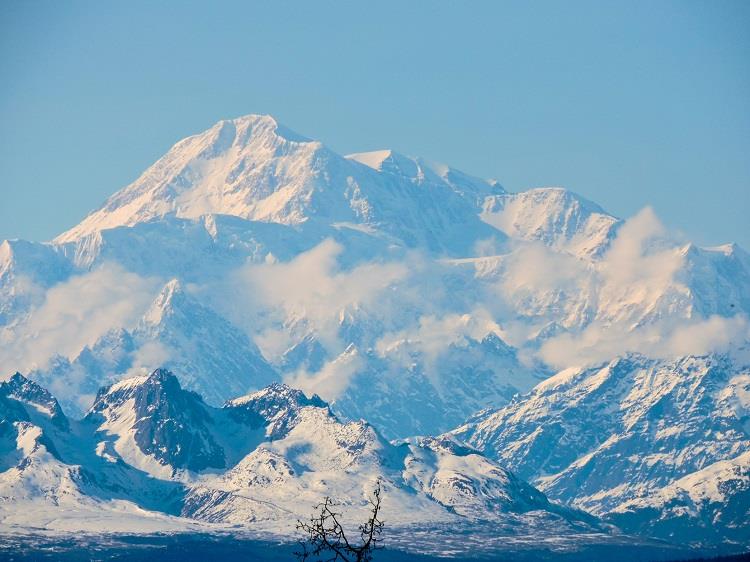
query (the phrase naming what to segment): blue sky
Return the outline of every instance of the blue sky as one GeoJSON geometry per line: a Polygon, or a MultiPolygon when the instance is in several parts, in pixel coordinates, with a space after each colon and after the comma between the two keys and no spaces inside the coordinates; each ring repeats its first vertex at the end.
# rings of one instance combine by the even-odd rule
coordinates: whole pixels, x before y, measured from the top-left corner
{"type": "Polygon", "coordinates": [[[562,185],[596,201],[616,215],[627,216],[649,203],[668,226],[705,245],[735,240],[750,249],[750,1],[571,1],[551,2],[67,2],[2,2],[0,13],[0,238],[48,239],[76,223],[112,193],[130,182],[180,138],[203,129],[220,119],[250,113],[271,113],[297,132],[320,139],[342,154],[388,147],[450,164],[473,174],[497,178],[511,191],[545,185],[562,185]]]}

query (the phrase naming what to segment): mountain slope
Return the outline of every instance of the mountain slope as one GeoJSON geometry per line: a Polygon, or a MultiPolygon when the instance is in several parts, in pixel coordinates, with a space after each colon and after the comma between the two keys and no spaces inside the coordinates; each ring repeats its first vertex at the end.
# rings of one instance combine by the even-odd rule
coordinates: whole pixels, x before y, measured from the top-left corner
{"type": "Polygon", "coordinates": [[[0,527],[7,529],[19,526],[23,528],[40,527],[49,522],[53,527],[58,519],[80,518],[79,526],[85,523],[90,530],[127,529],[134,524],[138,528],[175,528],[169,516],[181,496],[181,486],[175,483],[156,481],[130,466],[114,462],[95,447],[95,437],[86,423],[69,420],[49,392],[19,374],[0,384],[0,460],[0,527]]]}
{"type": "Polygon", "coordinates": [[[536,188],[521,193],[496,195],[487,198],[484,202],[481,216],[484,221],[513,238],[529,241],[537,241],[556,249],[569,251],[574,254],[586,257],[600,257],[608,247],[621,221],[608,214],[599,206],[567,190],[560,188],[536,188]]]}
{"type": "Polygon", "coordinates": [[[408,246],[426,246],[436,251],[466,249],[475,241],[477,233],[488,235],[493,230],[480,222],[476,214],[478,191],[489,194],[501,188],[455,172],[438,175],[384,173],[333,153],[319,142],[309,140],[281,126],[270,116],[249,115],[241,118],[220,122],[205,132],[180,141],[136,181],[110,198],[102,208],[92,213],[80,224],[57,238],[56,243],[73,242],[93,233],[121,226],[133,226],[169,216],[193,219],[212,214],[230,215],[250,220],[298,226],[308,222],[330,225],[339,223],[364,225],[388,233],[408,246]],[[471,186],[471,193],[459,188],[471,186]]]}
{"type": "Polygon", "coordinates": [[[0,328],[27,313],[30,308],[39,301],[44,290],[67,278],[74,269],[59,249],[52,245],[16,240],[5,240],[0,245],[0,328]]]}
{"type": "MultiPolygon", "coordinates": [[[[550,497],[567,502],[600,515],[627,512],[643,504],[644,510],[664,494],[679,495],[676,491],[664,492],[689,486],[693,473],[700,479],[711,478],[712,471],[700,472],[712,465],[733,459],[750,448],[750,404],[747,399],[750,388],[748,369],[725,356],[689,357],[672,362],[663,362],[632,356],[590,369],[568,369],[539,384],[533,391],[499,410],[481,413],[453,433],[514,470],[521,477],[537,483],[550,497]]],[[[725,506],[730,522],[732,509],[729,498],[725,506]]],[[[652,516],[652,524],[669,513],[652,516]]],[[[681,522],[690,525],[690,518],[681,522]]]]}
{"type": "Polygon", "coordinates": [[[343,363],[353,362],[360,367],[350,381],[346,391],[332,403],[336,411],[349,418],[364,418],[369,420],[390,438],[429,434],[444,431],[458,424],[476,411],[505,403],[520,391],[529,389],[542,378],[542,372],[522,365],[515,349],[505,343],[493,331],[478,340],[468,336],[452,343],[447,342],[436,358],[423,351],[423,346],[417,338],[396,338],[378,353],[363,354],[351,347],[335,361],[343,363]]]}
{"type": "MultiPolygon", "coordinates": [[[[750,261],[741,249],[668,245],[666,249],[636,237],[630,252],[613,251],[626,225],[591,202],[560,188],[541,188],[511,195],[495,182],[477,179],[454,169],[388,150],[339,156],[321,144],[293,133],[268,116],[251,115],[220,123],[178,143],[134,183],[112,196],[105,205],[51,244],[6,243],[8,257],[0,293],[0,309],[8,327],[0,329],[0,341],[13,359],[23,354],[23,367],[56,392],[71,412],[93,398],[97,388],[139,368],[163,364],[182,372],[187,385],[214,403],[273,381],[261,354],[288,380],[328,380],[327,369],[343,365],[354,348],[359,361],[343,370],[328,397],[349,417],[366,416],[390,437],[445,431],[479,408],[502,406],[514,393],[527,391],[541,378],[570,363],[569,357],[535,357],[550,339],[588,340],[614,326],[626,336],[642,327],[664,332],[678,322],[750,313],[750,261]],[[87,286],[80,282],[110,264],[145,278],[144,285],[176,283],[191,288],[186,311],[164,316],[162,323],[108,326],[73,349],[35,345],[43,327],[50,291],[71,279],[79,292],[87,286]],[[493,333],[512,351],[498,354],[483,341],[493,333]],[[454,319],[481,316],[486,328],[466,333],[466,322],[454,319]],[[413,399],[425,406],[413,411],[408,405],[413,399]],[[37,312],[41,321],[23,323],[37,312]],[[444,332],[424,335],[425,327],[444,332]],[[265,344],[259,354],[252,340],[265,344]],[[435,354],[440,337],[447,343],[435,354]],[[285,295],[274,286],[285,284],[285,295]]],[[[50,339],[65,340],[57,321],[50,339]]],[[[639,336],[633,345],[616,353],[638,350],[639,336]]],[[[595,352],[595,363],[612,356],[595,352]]]]}
{"type": "Polygon", "coordinates": [[[746,452],[733,459],[719,461],[677,480],[671,484],[646,496],[625,502],[610,513],[608,518],[616,524],[629,531],[686,543],[709,544],[730,541],[738,545],[747,545],[750,541],[750,526],[746,523],[750,518],[750,452],[746,452]]]}
{"type": "Polygon", "coordinates": [[[14,446],[17,462],[0,472],[0,490],[8,490],[12,502],[0,504],[0,521],[14,520],[7,508],[30,502],[33,507],[73,518],[116,509],[142,509],[146,519],[179,511],[183,517],[216,524],[253,524],[253,528],[291,532],[297,517],[304,517],[325,494],[346,506],[349,517],[367,508],[365,499],[375,481],[382,480],[386,502],[383,509],[392,525],[438,522],[460,525],[480,522],[538,526],[544,520],[553,534],[597,531],[595,519],[548,502],[546,496],[474,451],[442,439],[394,445],[386,441],[365,421],[344,423],[338,420],[324,401],[279,384],[233,400],[221,408],[208,407],[197,394],[183,390],[175,376],[160,369],[148,376],[130,378],[101,390],[92,409],[81,422],[53,421],[60,427],[54,431],[12,418],[14,412],[28,415],[26,407],[6,408],[6,401],[19,401],[17,388],[23,388],[25,403],[40,408],[45,419],[65,419],[54,398],[40,387],[18,375],[0,387],[3,422],[19,427],[19,444],[14,446]],[[19,478],[19,471],[34,475],[19,478]],[[47,431],[46,442],[39,436],[47,431]]]}
{"type": "Polygon", "coordinates": [[[234,395],[262,387],[278,379],[277,373],[264,359],[258,349],[245,334],[221,316],[186,293],[178,280],[170,280],[162,289],[133,329],[115,329],[106,333],[90,346],[85,346],[72,361],[60,356],[46,369],[33,371],[29,377],[56,389],[68,410],[76,414],[81,413],[90,406],[99,387],[114,382],[124,375],[142,370],[153,362],[160,362],[170,368],[179,369],[184,373],[185,384],[192,390],[201,392],[212,403],[217,405],[234,395]],[[74,384],[66,389],[62,381],[70,381],[74,384]]]}

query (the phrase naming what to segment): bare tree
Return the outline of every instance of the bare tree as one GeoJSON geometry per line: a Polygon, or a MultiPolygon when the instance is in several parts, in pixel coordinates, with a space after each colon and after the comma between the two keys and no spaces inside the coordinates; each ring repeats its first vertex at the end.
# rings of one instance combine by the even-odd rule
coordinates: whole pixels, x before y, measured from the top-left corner
{"type": "Polygon", "coordinates": [[[340,522],[341,513],[335,511],[337,504],[330,497],[326,497],[323,502],[315,507],[316,511],[308,523],[298,520],[296,527],[305,534],[305,539],[301,543],[302,550],[295,553],[300,561],[316,560],[323,562],[371,562],[374,551],[382,547],[382,534],[384,523],[378,518],[381,507],[381,483],[378,481],[372,497],[367,499],[370,505],[370,515],[366,522],[358,527],[360,535],[360,543],[353,545],[346,536],[345,531],[340,522]]]}

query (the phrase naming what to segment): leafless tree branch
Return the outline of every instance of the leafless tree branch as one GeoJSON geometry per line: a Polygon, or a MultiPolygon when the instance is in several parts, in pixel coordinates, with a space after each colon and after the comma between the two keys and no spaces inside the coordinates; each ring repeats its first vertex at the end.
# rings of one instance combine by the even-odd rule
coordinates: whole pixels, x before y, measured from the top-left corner
{"type": "Polygon", "coordinates": [[[341,513],[335,511],[336,504],[330,497],[326,497],[322,503],[315,506],[315,514],[310,518],[309,523],[298,520],[296,528],[305,534],[305,539],[301,541],[301,550],[295,553],[301,562],[370,562],[374,551],[382,547],[382,533],[384,525],[383,521],[379,519],[382,497],[381,483],[378,481],[372,497],[368,499],[371,509],[367,521],[358,527],[360,534],[360,544],[352,545],[349,540],[339,520],[341,513]]]}

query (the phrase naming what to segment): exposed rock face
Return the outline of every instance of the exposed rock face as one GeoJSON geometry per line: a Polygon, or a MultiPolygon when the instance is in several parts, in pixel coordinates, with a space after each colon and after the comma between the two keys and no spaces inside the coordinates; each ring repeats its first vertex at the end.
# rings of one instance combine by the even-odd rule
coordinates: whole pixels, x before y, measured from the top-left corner
{"type": "Polygon", "coordinates": [[[122,382],[101,390],[86,419],[91,422],[99,422],[101,418],[111,423],[127,420],[137,446],[143,454],[152,456],[161,463],[179,469],[198,471],[211,467],[224,468],[226,463],[223,449],[217,444],[213,437],[214,423],[209,410],[199,395],[182,389],[176,377],[166,370],[158,369],[147,377],[122,382]]]}

